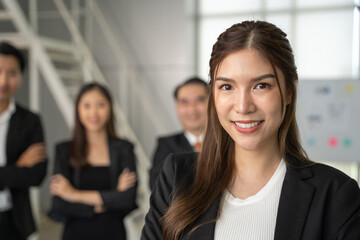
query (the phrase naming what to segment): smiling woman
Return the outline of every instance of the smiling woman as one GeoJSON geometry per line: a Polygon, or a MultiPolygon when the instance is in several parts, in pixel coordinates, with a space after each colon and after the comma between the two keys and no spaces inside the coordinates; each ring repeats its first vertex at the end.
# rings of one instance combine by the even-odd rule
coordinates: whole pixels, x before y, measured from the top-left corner
{"type": "Polygon", "coordinates": [[[285,33],[274,25],[263,21],[246,21],[234,25],[221,34],[213,47],[210,62],[210,93],[208,105],[206,134],[201,155],[189,154],[173,155],[168,157],[151,196],[149,213],[147,214],[142,234],[142,239],[195,239],[235,239],[281,239],[286,240],[349,239],[360,239],[360,191],[357,182],[336,169],[310,161],[301,146],[295,117],[297,72],[291,47],[285,33]]]}
{"type": "Polygon", "coordinates": [[[53,196],[53,202],[50,216],[55,220],[63,221],[65,225],[62,239],[66,240],[79,239],[85,239],[92,240],[103,239],[126,240],[126,235],[123,218],[136,207],[135,199],[136,195],[136,170],[133,146],[130,142],[117,138],[114,126],[114,116],[112,108],[112,100],[108,91],[104,86],[96,83],[91,83],[84,86],[80,91],[76,100],[75,126],[72,140],[61,143],[56,146],[54,175],[51,180],[50,191],[53,196]]]}
{"type": "Polygon", "coordinates": [[[96,88],[84,94],[81,98],[79,102],[78,107],[79,116],[80,120],[86,129],[89,131],[95,132],[101,130],[109,121],[110,116],[113,116],[110,113],[110,106],[109,102],[102,92],[96,88]]]}
{"type": "MultiPolygon", "coordinates": [[[[237,52],[232,53],[225,57],[219,67],[214,85],[214,97],[216,109],[220,123],[235,142],[236,152],[244,150],[256,150],[264,152],[267,149],[278,149],[277,143],[278,131],[284,116],[284,109],[281,108],[282,104],[279,87],[275,78],[271,64],[267,61],[254,50],[245,49],[237,52]]],[[[285,93],[283,75],[279,81],[285,93]]],[[[279,155],[278,159],[282,159],[279,155]]]]}

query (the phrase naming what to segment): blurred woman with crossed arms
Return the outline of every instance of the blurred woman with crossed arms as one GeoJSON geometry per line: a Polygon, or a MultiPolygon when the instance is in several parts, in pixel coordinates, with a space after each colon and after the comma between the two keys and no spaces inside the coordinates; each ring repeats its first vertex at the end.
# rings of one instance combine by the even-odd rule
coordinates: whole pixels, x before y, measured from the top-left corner
{"type": "Polygon", "coordinates": [[[54,176],[51,181],[50,191],[53,196],[53,204],[49,216],[56,220],[64,221],[65,225],[62,239],[66,240],[79,239],[108,239],[125,240],[126,236],[123,219],[130,212],[137,207],[135,202],[136,194],[136,170],[133,146],[130,142],[117,138],[114,127],[114,116],[112,102],[109,92],[101,84],[91,83],[86,85],[81,89],[76,101],[75,127],[72,140],[56,145],[54,176]]]}

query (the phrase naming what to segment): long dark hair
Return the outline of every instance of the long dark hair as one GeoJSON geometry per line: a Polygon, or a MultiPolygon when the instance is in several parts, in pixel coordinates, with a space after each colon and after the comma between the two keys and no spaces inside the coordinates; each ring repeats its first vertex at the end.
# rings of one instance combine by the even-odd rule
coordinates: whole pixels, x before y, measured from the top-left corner
{"type": "MultiPolygon", "coordinates": [[[[281,86],[279,83],[279,72],[275,69],[279,69],[284,76],[286,93],[291,97],[291,101],[287,106],[285,103],[285,97],[280,87],[279,87],[282,100],[282,108],[285,112],[285,116],[278,132],[278,142],[281,155],[289,155],[306,162],[311,163],[302,147],[300,143],[297,125],[295,117],[296,95],[296,84],[298,77],[293,52],[285,33],[273,24],[262,21],[245,21],[234,25],[221,34],[213,47],[210,62],[210,93],[208,106],[206,131],[202,150],[197,163],[194,183],[173,201],[162,219],[163,221],[163,231],[164,239],[169,240],[178,239],[181,234],[200,216],[201,216],[222,193],[226,188],[232,177],[234,166],[234,142],[220,124],[215,107],[214,98],[214,82],[218,68],[223,59],[231,53],[244,49],[251,49],[257,52],[271,63],[276,79],[278,86],[281,86]]],[[[218,219],[220,212],[218,212],[218,217],[204,224],[216,221],[218,219]]],[[[199,225],[190,230],[189,234],[201,226],[199,225]]]]}
{"type": "Polygon", "coordinates": [[[108,135],[112,137],[117,138],[114,126],[114,117],[112,99],[110,94],[108,90],[102,85],[98,83],[90,83],[83,86],[79,92],[76,99],[75,106],[75,123],[72,141],[71,142],[69,157],[70,165],[75,168],[82,168],[88,165],[87,159],[88,151],[88,145],[85,127],[83,125],[80,120],[79,113],[78,109],[80,101],[83,95],[88,92],[95,89],[102,93],[109,103],[110,107],[110,116],[108,121],[106,124],[106,130],[108,135]]]}

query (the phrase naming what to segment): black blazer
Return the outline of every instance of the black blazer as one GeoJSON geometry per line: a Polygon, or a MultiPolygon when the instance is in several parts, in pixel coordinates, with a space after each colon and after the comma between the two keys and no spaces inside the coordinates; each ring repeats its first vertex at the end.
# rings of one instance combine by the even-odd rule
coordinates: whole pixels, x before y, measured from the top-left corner
{"type": "MultiPolygon", "coordinates": [[[[288,166],[281,193],[275,230],[274,240],[292,240],[347,239],[351,240],[360,239],[360,191],[357,182],[336,169],[319,163],[309,167],[302,167],[299,160],[288,157],[286,159],[293,167],[288,166]]],[[[186,187],[192,183],[197,154],[176,154],[168,157],[161,172],[157,183],[150,198],[150,209],[146,217],[141,240],[152,240],[163,239],[159,220],[165,212],[172,200],[171,194],[185,174],[188,175],[187,181],[182,180],[182,184],[186,187]]],[[[200,227],[192,233],[188,239],[193,240],[209,240],[214,239],[215,222],[200,227]]],[[[197,219],[187,230],[202,223],[215,219],[219,208],[221,196],[219,196],[206,212],[197,219]]]]}
{"type": "Polygon", "coordinates": [[[26,238],[36,230],[31,208],[29,193],[29,187],[34,186],[39,186],[46,175],[47,161],[39,163],[30,168],[24,167],[20,168],[15,166],[15,163],[23,152],[32,144],[37,143],[44,142],[43,132],[41,122],[39,116],[25,109],[18,105],[16,105],[16,110],[10,119],[6,141],[6,147],[7,165],[4,167],[0,167],[0,190],[6,187],[10,189],[13,207],[12,210],[15,226],[22,237],[26,238]]]}
{"type": "MultiPolygon", "coordinates": [[[[116,190],[118,177],[125,168],[136,172],[136,163],[133,148],[133,144],[124,140],[109,138],[108,140],[110,159],[110,176],[112,184],[112,189],[105,191],[99,191],[106,211],[111,211],[117,213],[122,218],[124,217],[133,210],[137,208],[136,201],[136,194],[137,184],[126,191],[120,192],[116,190]]],[[[66,221],[71,217],[91,218],[95,216],[94,209],[92,206],[78,203],[71,203],[64,200],[59,197],[52,197],[52,206],[49,212],[49,216],[56,221],[66,221]]],[[[54,174],[60,173],[68,179],[75,188],[78,188],[81,170],[72,168],[69,164],[69,159],[70,141],[59,143],[56,147],[55,161],[54,174]]]]}
{"type": "Polygon", "coordinates": [[[152,189],[155,184],[156,180],[165,160],[168,155],[172,153],[176,153],[193,152],[194,150],[193,148],[188,141],[183,132],[177,134],[165,137],[162,137],[158,139],[158,143],[153,157],[152,167],[150,170],[150,188],[152,189]]]}

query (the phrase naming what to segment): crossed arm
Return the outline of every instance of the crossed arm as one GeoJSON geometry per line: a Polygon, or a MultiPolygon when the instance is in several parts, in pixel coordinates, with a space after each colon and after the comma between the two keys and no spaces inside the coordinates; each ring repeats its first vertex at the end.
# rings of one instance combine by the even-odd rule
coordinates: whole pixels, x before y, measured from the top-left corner
{"type": "MultiPolygon", "coordinates": [[[[99,191],[91,190],[81,190],[74,188],[68,179],[61,174],[55,174],[51,180],[50,188],[50,192],[53,196],[57,196],[69,202],[74,203],[79,203],[87,205],[93,206],[95,212],[100,212],[104,211],[103,205],[103,201],[99,191]]],[[[135,172],[131,172],[126,167],[122,172],[118,178],[118,182],[116,190],[120,192],[123,192],[134,186],[136,182],[136,176],[135,172]]]]}
{"type": "Polygon", "coordinates": [[[8,187],[15,188],[26,188],[32,186],[36,186],[40,185],[46,173],[46,152],[45,148],[44,143],[34,143],[27,148],[20,156],[15,163],[15,165],[11,165],[0,167],[0,188],[8,187]]]}
{"type": "Polygon", "coordinates": [[[54,175],[51,180],[50,185],[50,192],[53,196],[52,207],[48,215],[55,220],[64,221],[69,217],[75,216],[87,218],[91,217],[96,213],[107,211],[119,211],[124,215],[136,208],[135,197],[136,199],[136,175],[135,158],[132,147],[128,149],[128,155],[124,158],[129,162],[124,166],[127,166],[118,177],[117,185],[116,188],[103,191],[76,189],[70,181],[71,177],[70,169],[67,152],[68,146],[64,145],[58,145],[56,149],[54,175]]]}

